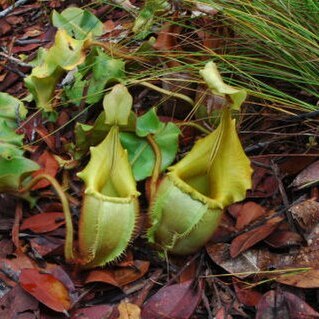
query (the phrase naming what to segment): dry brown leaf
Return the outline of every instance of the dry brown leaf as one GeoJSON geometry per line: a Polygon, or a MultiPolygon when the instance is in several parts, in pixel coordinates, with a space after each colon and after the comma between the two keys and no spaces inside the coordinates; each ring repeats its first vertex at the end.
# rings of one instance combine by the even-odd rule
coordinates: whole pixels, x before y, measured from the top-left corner
{"type": "Polygon", "coordinates": [[[319,203],[313,199],[309,199],[295,205],[290,208],[290,213],[291,211],[292,216],[296,221],[298,225],[304,232],[304,236],[309,244],[315,239],[319,237],[319,203]]]}
{"type": "Polygon", "coordinates": [[[272,233],[279,225],[283,218],[278,216],[268,220],[264,225],[263,225],[254,229],[243,234],[238,236],[232,241],[230,251],[231,257],[236,257],[260,241],[264,239],[272,233]]]}
{"type": "Polygon", "coordinates": [[[319,288],[319,269],[311,269],[311,270],[299,272],[300,273],[290,274],[285,274],[275,278],[276,281],[281,283],[284,284],[300,288],[319,288]]]}
{"type": "Polygon", "coordinates": [[[220,243],[218,244],[211,244],[206,246],[207,252],[212,260],[219,266],[223,268],[228,272],[234,275],[239,278],[244,278],[248,276],[253,273],[257,273],[265,269],[276,262],[272,259],[273,255],[267,251],[265,251],[252,249],[248,251],[243,253],[239,256],[235,258],[231,258],[230,253],[230,245],[225,243],[220,243]]]}
{"type": "Polygon", "coordinates": [[[307,167],[300,173],[297,176],[292,183],[292,186],[296,187],[300,189],[310,186],[318,182],[319,182],[319,161],[316,161],[307,167]]]}
{"type": "Polygon", "coordinates": [[[124,301],[125,302],[121,302],[118,307],[118,310],[120,314],[118,318],[116,319],[140,319],[141,317],[141,310],[137,305],[129,303],[124,301]]]}
{"type": "Polygon", "coordinates": [[[266,213],[266,209],[260,205],[254,202],[250,201],[242,205],[242,206],[238,214],[238,215],[235,227],[240,230],[253,221],[264,215],[266,213]]]}

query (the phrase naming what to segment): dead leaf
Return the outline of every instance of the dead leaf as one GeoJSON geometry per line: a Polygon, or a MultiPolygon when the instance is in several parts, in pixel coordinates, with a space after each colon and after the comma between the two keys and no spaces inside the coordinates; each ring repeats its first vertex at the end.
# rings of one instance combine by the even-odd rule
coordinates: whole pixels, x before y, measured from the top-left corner
{"type": "MultiPolygon", "coordinates": [[[[237,218],[235,227],[239,230],[244,229],[246,225],[247,225],[253,221],[266,214],[266,209],[260,205],[254,202],[250,201],[243,204],[242,203],[240,207],[237,207],[241,204],[236,204],[239,205],[235,208],[236,212],[237,218]]],[[[232,210],[232,216],[235,212],[234,209],[230,208],[231,212],[232,210]]]]}
{"type": "Polygon", "coordinates": [[[3,238],[0,242],[0,258],[6,258],[7,256],[8,255],[13,253],[14,249],[14,247],[12,241],[8,239],[3,238]]]}
{"type": "Polygon", "coordinates": [[[233,317],[231,315],[227,314],[227,312],[225,308],[225,306],[224,308],[223,306],[219,308],[216,313],[215,318],[216,319],[232,319],[233,317]]]}
{"type": "Polygon", "coordinates": [[[71,303],[68,291],[66,287],[58,280],[50,274],[42,273],[36,269],[22,269],[19,279],[20,286],[29,293],[39,301],[44,304],[48,307],[58,312],[67,312],[71,307],[71,303]]]}
{"type": "Polygon", "coordinates": [[[23,16],[19,15],[20,16],[16,15],[10,15],[6,17],[6,21],[10,24],[15,26],[15,27],[19,24],[23,24],[25,20],[23,16]]]}
{"type": "MultiPolygon", "coordinates": [[[[252,180],[253,182],[252,190],[247,193],[247,197],[260,198],[266,198],[272,196],[277,192],[278,188],[278,181],[274,176],[272,170],[270,169],[252,164],[253,172],[252,180]]],[[[267,158],[258,157],[257,161],[263,164],[270,165],[270,160],[267,158]]]]}
{"type": "Polygon", "coordinates": [[[96,306],[95,306],[83,308],[78,309],[72,314],[71,319],[102,319],[109,318],[113,311],[113,306],[109,305],[98,305],[96,306]]]}
{"type": "Polygon", "coordinates": [[[15,285],[15,283],[18,279],[20,273],[23,268],[33,268],[34,266],[32,261],[29,257],[22,253],[18,253],[15,255],[11,256],[11,258],[0,258],[0,277],[3,281],[12,285],[15,285]]]}
{"type": "MultiPolygon", "coordinates": [[[[59,167],[59,165],[57,161],[51,153],[46,150],[41,155],[38,159],[37,162],[42,168],[32,174],[33,178],[41,174],[47,174],[53,177],[55,177],[58,171],[59,167]]],[[[39,189],[44,188],[50,185],[50,183],[46,180],[41,180],[34,186],[33,186],[32,190],[36,190],[39,189]]]]}
{"type": "Polygon", "coordinates": [[[278,165],[283,175],[295,175],[305,168],[306,167],[313,163],[318,157],[319,156],[308,156],[308,154],[305,156],[291,156],[287,157],[284,161],[279,164],[278,165]]]}
{"type": "Polygon", "coordinates": [[[2,36],[6,34],[11,31],[12,27],[11,26],[6,20],[7,19],[0,19],[0,36],[2,36]]]}
{"type": "Polygon", "coordinates": [[[63,283],[70,293],[72,294],[73,291],[75,291],[75,287],[73,282],[66,271],[60,266],[55,264],[47,263],[46,266],[46,270],[48,270],[48,272],[58,280],[63,283]]]}
{"type": "Polygon", "coordinates": [[[279,319],[311,319],[319,317],[319,313],[317,312],[304,301],[295,295],[285,291],[276,290],[278,291],[271,290],[264,294],[257,307],[256,319],[279,319]]]}
{"type": "Polygon", "coordinates": [[[301,172],[300,172],[294,180],[291,185],[299,189],[310,186],[318,182],[319,182],[319,161],[316,161],[307,167],[301,172]]]}
{"type": "Polygon", "coordinates": [[[34,215],[23,220],[23,222],[20,228],[20,230],[25,230],[29,229],[35,233],[44,233],[49,232],[65,224],[64,215],[64,213],[60,212],[45,212],[47,213],[43,213],[35,215],[34,215]]]}
{"type": "Polygon", "coordinates": [[[85,283],[98,282],[102,282],[116,286],[121,287],[134,281],[144,276],[148,271],[150,263],[148,261],[134,260],[134,267],[129,267],[106,270],[94,270],[90,272],[85,282],[85,283]]]}
{"type": "Polygon", "coordinates": [[[247,287],[247,285],[245,285],[239,280],[235,277],[233,277],[233,283],[235,290],[236,295],[239,301],[240,302],[246,306],[256,306],[259,302],[262,297],[262,294],[257,291],[247,287]]]}
{"type": "Polygon", "coordinates": [[[119,305],[118,308],[118,310],[120,314],[118,318],[116,319],[140,319],[141,317],[141,311],[139,307],[137,305],[129,303],[129,302],[122,301],[119,305]]]}
{"type": "Polygon", "coordinates": [[[284,284],[300,288],[319,288],[319,270],[317,269],[311,269],[311,270],[299,272],[300,273],[291,274],[293,273],[282,275],[280,276],[275,278],[276,281],[281,283],[284,284]]]}
{"type": "Polygon", "coordinates": [[[38,309],[38,301],[30,295],[25,292],[21,287],[17,285],[10,290],[4,297],[0,299],[1,318],[6,319],[14,318],[18,319],[20,318],[22,319],[22,315],[28,313],[30,319],[32,314],[30,314],[38,309]]]}
{"type": "Polygon", "coordinates": [[[266,250],[260,250],[252,249],[243,253],[239,256],[235,258],[231,258],[230,253],[230,245],[225,243],[220,243],[216,244],[211,244],[206,246],[207,252],[212,260],[219,266],[225,269],[229,273],[234,275],[239,278],[245,278],[251,274],[258,273],[263,270],[267,269],[270,266],[276,265],[277,261],[277,255],[271,253],[266,250]]]}
{"type": "Polygon", "coordinates": [[[225,238],[230,238],[237,230],[234,226],[234,220],[228,215],[230,214],[223,214],[217,229],[213,235],[213,238],[212,236],[211,241],[215,243],[220,242],[224,242],[225,240],[225,238]]]}
{"type": "Polygon", "coordinates": [[[279,229],[277,227],[276,231],[269,235],[265,240],[266,243],[270,246],[274,248],[282,248],[292,246],[300,246],[303,242],[303,238],[297,233],[290,231],[291,230],[279,229]]]}
{"type": "Polygon", "coordinates": [[[260,241],[264,239],[272,233],[279,225],[283,218],[279,216],[273,218],[268,220],[265,224],[252,230],[238,236],[232,241],[230,250],[230,254],[232,258],[236,257],[260,241]]]}
{"type": "Polygon", "coordinates": [[[180,46],[178,44],[178,39],[182,30],[182,27],[176,24],[172,24],[171,22],[166,22],[163,27],[158,36],[156,42],[153,46],[156,50],[158,50],[162,52],[174,50],[178,50],[177,49],[181,50],[180,46]]]}
{"type": "Polygon", "coordinates": [[[88,275],[88,276],[85,281],[86,284],[96,282],[101,282],[112,285],[118,287],[120,287],[119,283],[117,282],[113,273],[111,272],[113,271],[105,270],[92,270],[88,275]]]}
{"type": "Polygon", "coordinates": [[[319,203],[313,199],[309,199],[294,205],[288,210],[291,212],[292,216],[301,230],[304,232],[304,236],[309,245],[315,239],[319,237],[319,203]]]}
{"type": "Polygon", "coordinates": [[[176,284],[161,288],[158,292],[151,297],[142,308],[142,319],[187,319],[191,317],[198,305],[201,300],[202,296],[203,284],[200,280],[195,287],[193,281],[188,281],[178,284],[176,284]]]}
{"type": "Polygon", "coordinates": [[[33,250],[37,252],[39,255],[43,257],[49,254],[55,253],[59,253],[59,250],[62,255],[63,251],[64,239],[58,237],[44,235],[35,237],[29,239],[30,244],[33,250]]]}

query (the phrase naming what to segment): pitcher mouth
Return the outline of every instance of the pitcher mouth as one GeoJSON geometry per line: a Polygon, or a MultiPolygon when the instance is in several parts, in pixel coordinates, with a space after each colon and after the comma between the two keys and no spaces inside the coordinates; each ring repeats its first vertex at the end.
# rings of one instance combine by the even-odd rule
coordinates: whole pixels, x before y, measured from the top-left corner
{"type": "Polygon", "coordinates": [[[218,208],[222,209],[224,208],[220,202],[209,197],[203,194],[194,188],[182,179],[173,171],[170,172],[166,174],[169,180],[171,180],[173,184],[187,194],[192,198],[201,202],[208,205],[209,208],[213,208],[214,209],[218,208]]]}
{"type": "Polygon", "coordinates": [[[140,194],[135,194],[128,197],[115,197],[106,195],[101,193],[97,191],[92,188],[86,188],[85,191],[85,195],[93,196],[94,197],[100,200],[105,201],[122,204],[126,203],[130,203],[135,200],[136,200],[139,195],[140,194]]]}

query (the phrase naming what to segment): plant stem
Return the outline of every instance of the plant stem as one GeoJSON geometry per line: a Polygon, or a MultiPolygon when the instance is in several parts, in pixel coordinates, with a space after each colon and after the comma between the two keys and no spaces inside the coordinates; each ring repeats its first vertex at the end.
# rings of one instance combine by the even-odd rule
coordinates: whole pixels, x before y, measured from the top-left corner
{"type": "Polygon", "coordinates": [[[142,82],[138,82],[137,84],[142,85],[149,88],[161,93],[169,96],[178,98],[183,100],[187,102],[192,105],[194,105],[194,101],[186,95],[180,93],[174,92],[161,88],[158,87],[150,83],[143,81],[142,82]]]}
{"type": "Polygon", "coordinates": [[[102,48],[108,53],[112,56],[116,56],[116,57],[125,59],[126,60],[130,60],[142,62],[146,62],[148,60],[138,57],[129,55],[115,47],[116,46],[109,44],[111,43],[106,43],[98,41],[91,41],[89,45],[90,46],[97,46],[102,48]]]}
{"type": "Polygon", "coordinates": [[[154,135],[149,134],[148,136],[147,134],[147,139],[152,148],[155,155],[155,162],[153,171],[151,179],[150,190],[150,199],[152,200],[153,197],[156,191],[157,186],[157,182],[161,171],[161,168],[162,158],[160,149],[155,140],[153,136],[154,135]]]}
{"type": "Polygon", "coordinates": [[[191,121],[187,122],[175,123],[178,127],[186,126],[193,127],[198,130],[202,132],[203,133],[207,134],[207,135],[211,133],[211,131],[198,124],[194,122],[189,122],[191,121]]]}
{"type": "Polygon", "coordinates": [[[73,244],[73,227],[72,218],[67,198],[62,188],[55,178],[47,174],[40,174],[31,180],[30,183],[23,188],[18,191],[21,193],[25,193],[31,190],[33,186],[37,184],[40,180],[44,179],[48,181],[52,185],[59,197],[62,204],[66,225],[66,231],[65,250],[64,248],[65,255],[65,259],[69,262],[74,261],[73,244]]]}

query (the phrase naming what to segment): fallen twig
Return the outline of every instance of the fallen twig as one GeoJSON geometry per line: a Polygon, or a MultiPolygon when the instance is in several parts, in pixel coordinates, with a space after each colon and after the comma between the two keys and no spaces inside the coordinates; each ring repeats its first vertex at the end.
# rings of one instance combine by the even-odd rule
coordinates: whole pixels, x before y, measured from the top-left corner
{"type": "Polygon", "coordinates": [[[28,0],[19,0],[15,2],[15,3],[4,10],[0,12],[0,18],[2,18],[9,14],[11,12],[16,8],[28,2],[28,0]]]}

